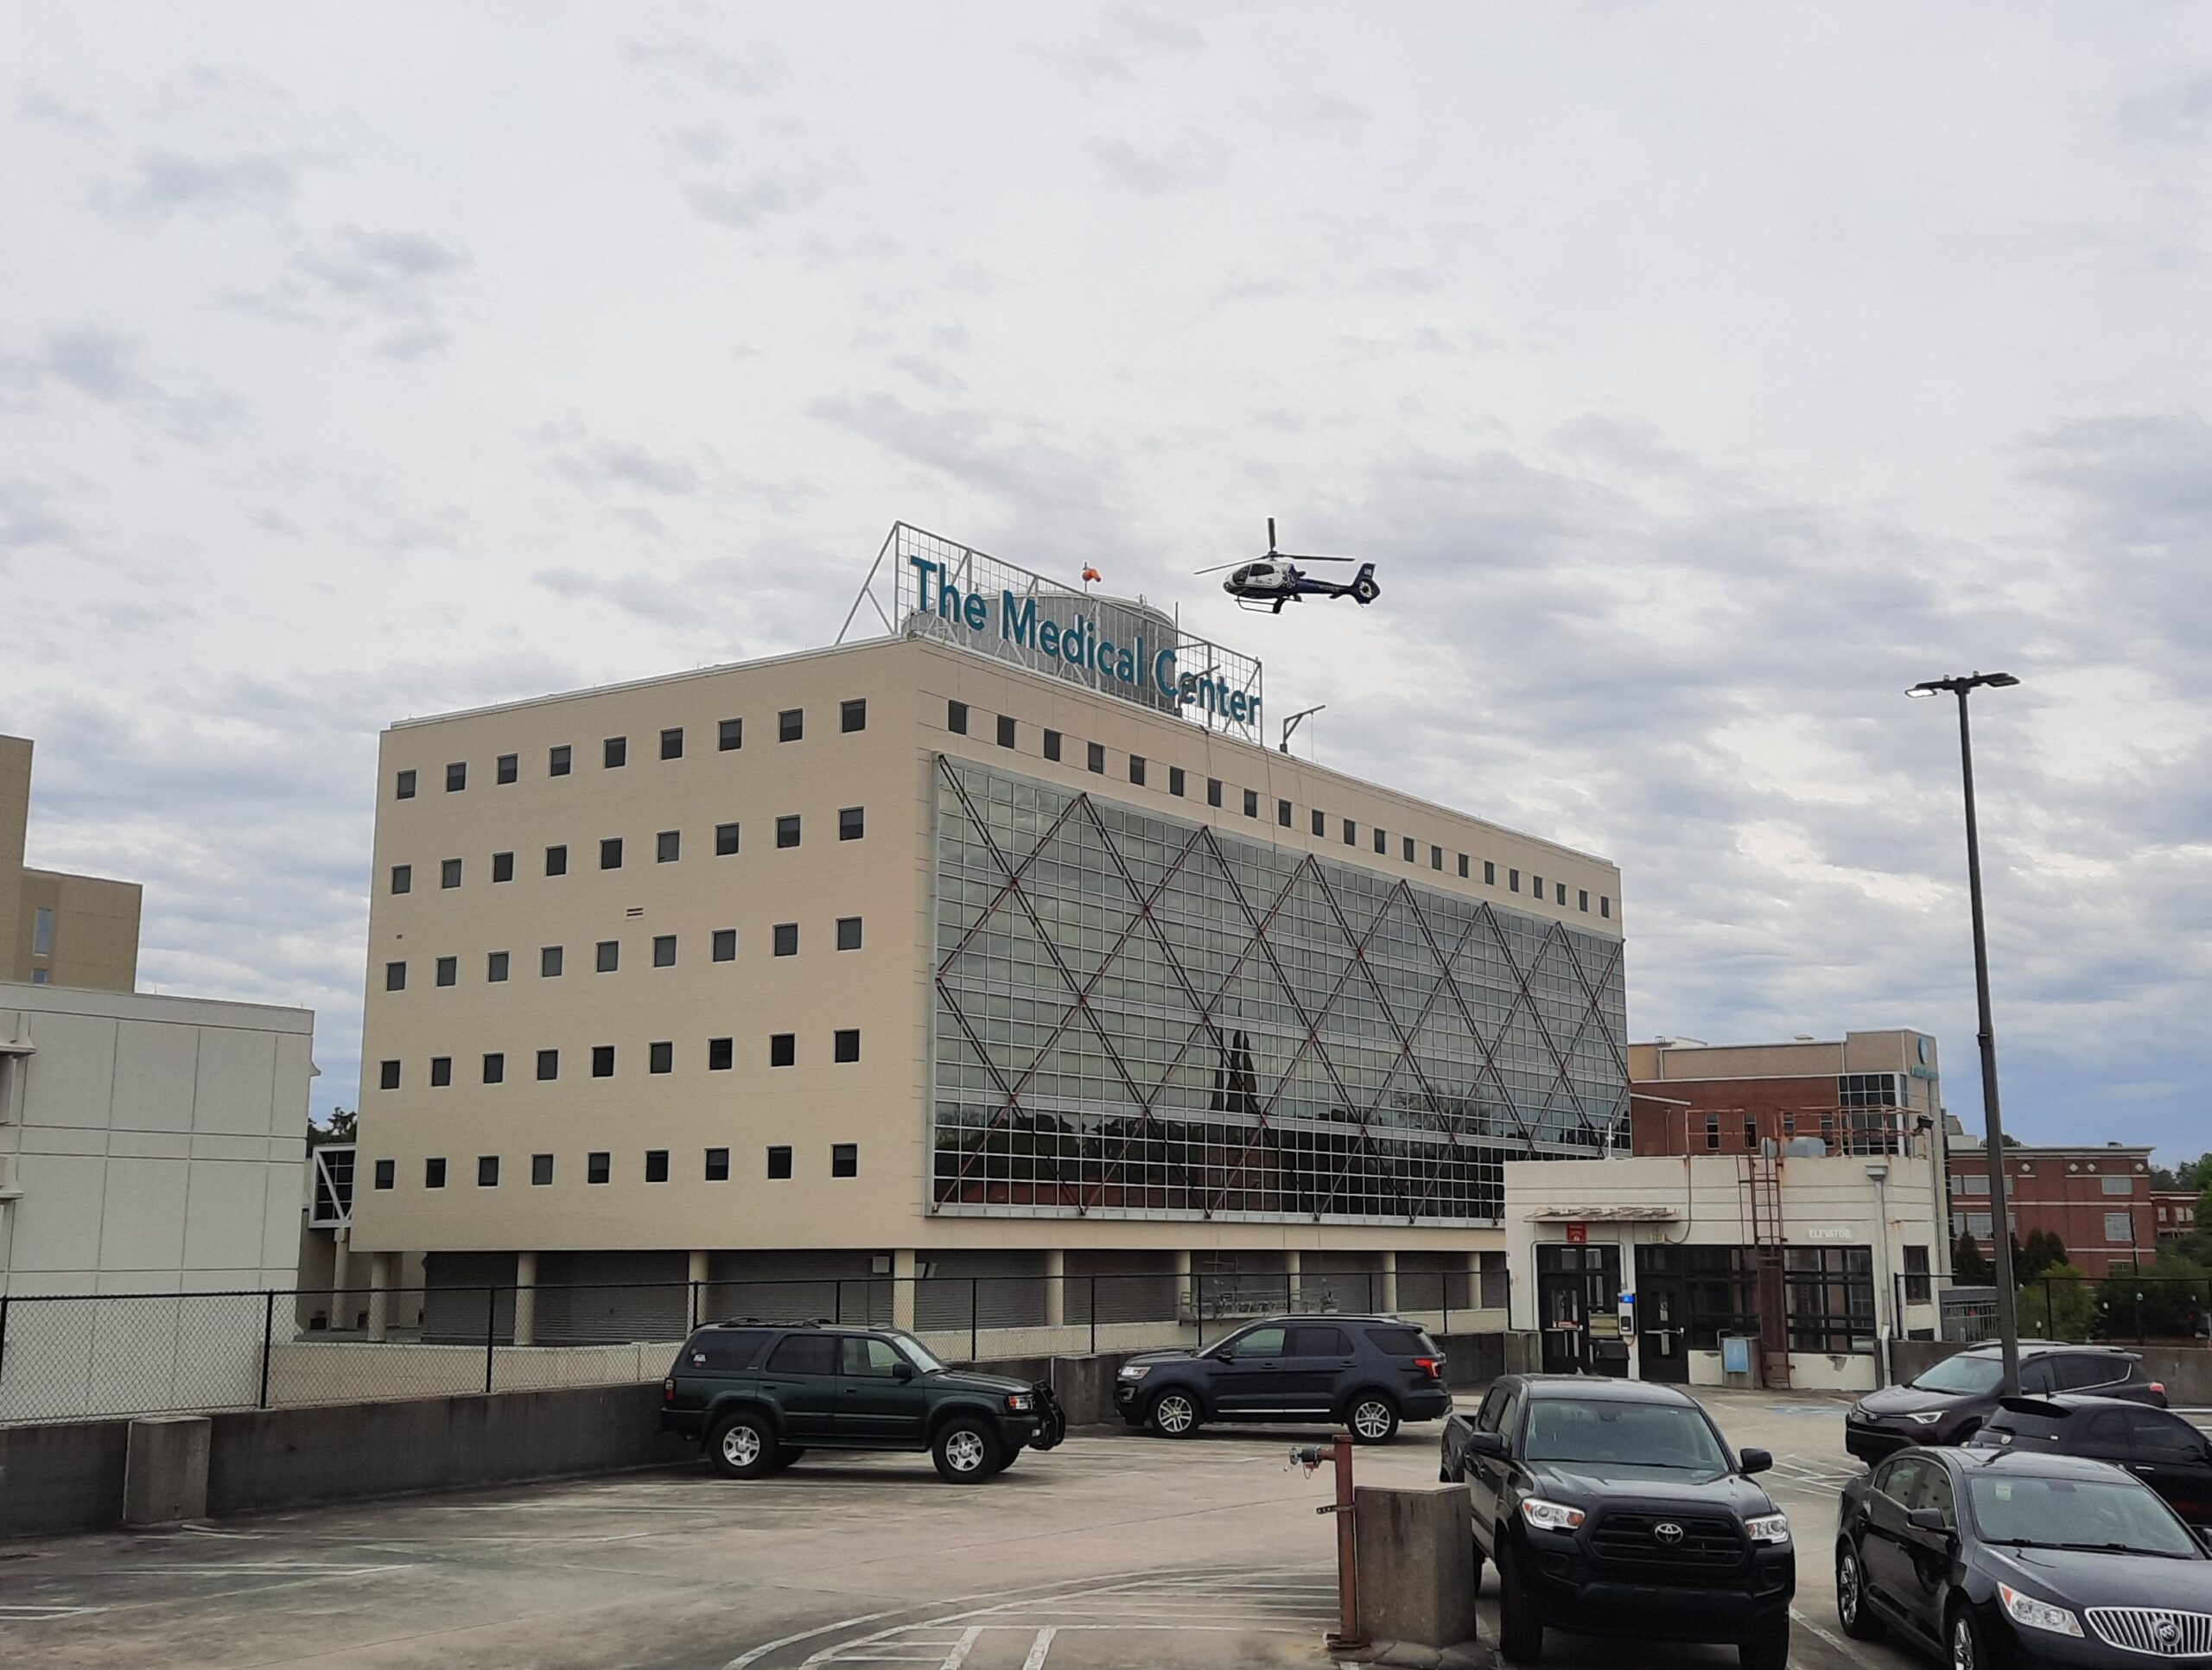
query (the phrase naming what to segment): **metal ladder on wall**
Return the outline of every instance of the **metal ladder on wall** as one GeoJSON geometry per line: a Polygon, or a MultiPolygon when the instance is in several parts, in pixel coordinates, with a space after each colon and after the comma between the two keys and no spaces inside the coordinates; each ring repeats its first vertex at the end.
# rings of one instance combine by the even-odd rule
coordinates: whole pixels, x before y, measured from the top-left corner
{"type": "Polygon", "coordinates": [[[1790,1384],[1787,1327],[1787,1292],[1783,1275],[1785,1238],[1783,1224],[1779,1157],[1763,1146],[1759,1151],[1741,1156],[1738,1167],[1739,1210],[1752,1254],[1760,1323],[1761,1381],[1768,1389],[1787,1389],[1790,1384]]]}

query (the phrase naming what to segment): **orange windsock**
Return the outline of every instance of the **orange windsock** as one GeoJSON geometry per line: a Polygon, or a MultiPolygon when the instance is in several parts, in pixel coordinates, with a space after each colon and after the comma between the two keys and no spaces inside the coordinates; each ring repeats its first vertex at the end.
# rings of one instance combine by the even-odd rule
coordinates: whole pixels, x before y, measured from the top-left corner
{"type": "Polygon", "coordinates": [[[1084,582],[1103,581],[1103,575],[1094,568],[1087,565],[1082,570],[1081,578],[1084,582]]]}

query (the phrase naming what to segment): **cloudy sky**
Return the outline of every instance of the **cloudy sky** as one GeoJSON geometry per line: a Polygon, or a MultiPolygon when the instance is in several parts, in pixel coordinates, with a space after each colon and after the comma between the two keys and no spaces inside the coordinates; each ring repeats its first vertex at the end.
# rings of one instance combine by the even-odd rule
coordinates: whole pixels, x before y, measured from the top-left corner
{"type": "Polygon", "coordinates": [[[2212,14],[2197,6],[754,6],[17,4],[0,29],[0,728],[38,739],[32,861],[143,879],[148,987],[313,1006],[323,1108],[354,1104],[376,733],[392,719],[826,643],[890,523],[901,518],[1052,573],[1089,562],[1268,660],[1270,708],[1330,704],[1309,733],[1320,758],[1616,858],[1625,873],[1632,1033],[1736,1040],[1910,1025],[1941,1037],[1951,1108],[1980,1126],[1954,713],[1900,694],[1919,677],[2002,666],[2026,681],[1977,709],[1996,995],[2009,1126],[2031,1139],[2157,1141],[2171,1159],[2212,1146],[2212,14]],[[1290,545],[1376,558],[1383,600],[1252,619],[1190,571],[1256,550],[1273,513],[1290,545]]]}

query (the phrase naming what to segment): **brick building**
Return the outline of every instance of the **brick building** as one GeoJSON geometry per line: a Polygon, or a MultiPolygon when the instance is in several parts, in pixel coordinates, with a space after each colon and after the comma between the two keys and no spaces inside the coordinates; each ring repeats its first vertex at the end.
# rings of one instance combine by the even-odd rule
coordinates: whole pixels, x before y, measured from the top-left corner
{"type": "MultiPolygon", "coordinates": [[[[2023,1243],[2036,1231],[2056,1233],[2067,1250],[2068,1261],[2095,1278],[2150,1261],[2156,1254],[2159,1231],[2149,1175],[2151,1148],[2115,1143],[2090,1146],[2012,1146],[2005,1150],[2005,1175],[2012,1231],[2023,1243]]],[[[1960,1143],[1949,1153],[1952,1234],[1970,1233],[1986,1254],[1991,1250],[1993,1225],[1986,1152],[1980,1144],[1960,1143]]]]}
{"type": "Polygon", "coordinates": [[[2155,1212],[2156,1234],[2161,1241],[2181,1239],[2194,1234],[2197,1227],[2197,1210],[2201,1197],[2196,1190],[2154,1191],[2151,1193],[2155,1212]]]}

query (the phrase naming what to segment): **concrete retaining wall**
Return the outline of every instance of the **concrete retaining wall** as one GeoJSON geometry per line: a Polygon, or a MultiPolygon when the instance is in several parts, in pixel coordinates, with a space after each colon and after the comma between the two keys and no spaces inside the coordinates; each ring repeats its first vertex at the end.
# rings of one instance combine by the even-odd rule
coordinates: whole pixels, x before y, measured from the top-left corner
{"type": "Polygon", "coordinates": [[[121,1523],[130,1422],[112,1419],[0,1427],[0,1537],[60,1534],[113,1528],[121,1523]]]}
{"type": "MultiPolygon", "coordinates": [[[[2201,1347],[2147,1345],[2137,1348],[2121,1342],[2121,1348],[2139,1354],[2147,1375],[2164,1386],[2170,1403],[2177,1407],[2212,1408],[2212,1350],[2201,1347]]],[[[1892,1372],[1898,1381],[1908,1381],[1967,1347],[1949,1342],[1894,1341],[1891,1346],[1892,1372]]]]}

